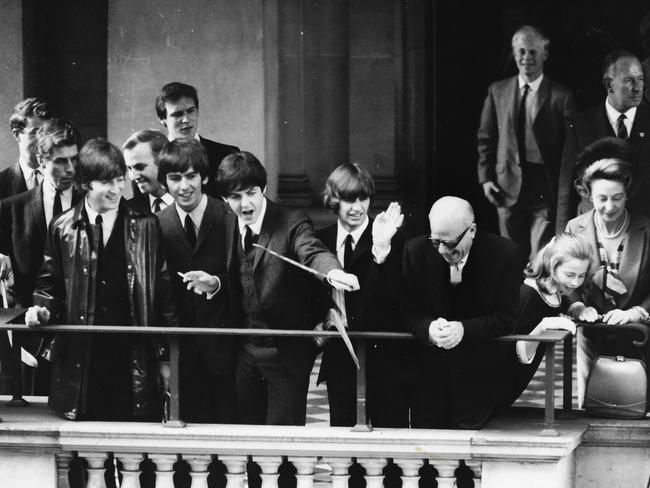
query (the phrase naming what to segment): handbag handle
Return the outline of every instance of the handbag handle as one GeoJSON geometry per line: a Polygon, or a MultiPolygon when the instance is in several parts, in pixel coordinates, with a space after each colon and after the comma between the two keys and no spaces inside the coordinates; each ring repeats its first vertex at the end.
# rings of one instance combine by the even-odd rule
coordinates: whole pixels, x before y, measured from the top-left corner
{"type": "Polygon", "coordinates": [[[583,327],[612,330],[613,329],[618,329],[627,330],[634,329],[641,334],[642,339],[638,340],[633,340],[632,343],[635,347],[644,347],[648,342],[649,336],[648,325],[641,323],[614,324],[594,323],[581,322],[576,324],[577,327],[583,327]]]}

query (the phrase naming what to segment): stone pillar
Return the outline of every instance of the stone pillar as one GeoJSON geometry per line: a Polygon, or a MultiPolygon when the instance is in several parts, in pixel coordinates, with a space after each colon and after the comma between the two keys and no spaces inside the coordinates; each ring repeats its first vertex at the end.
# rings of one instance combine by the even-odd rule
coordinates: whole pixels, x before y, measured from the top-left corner
{"type": "Polygon", "coordinates": [[[105,477],[105,462],[108,457],[106,453],[96,452],[79,452],[79,457],[85,459],[88,465],[87,472],[88,478],[86,488],[106,488],[105,477]]]}
{"type": "Polygon", "coordinates": [[[282,462],[282,458],[278,456],[260,456],[253,459],[261,468],[261,472],[260,476],[262,481],[261,488],[278,488],[278,477],[279,479],[278,469],[282,462]]]}
{"type": "Polygon", "coordinates": [[[57,488],[70,488],[69,481],[69,465],[73,458],[72,454],[68,452],[63,452],[55,454],[57,473],[57,488]]]}
{"type": "Polygon", "coordinates": [[[156,488],[174,488],[174,484],[173,479],[174,471],[173,467],[177,460],[177,456],[174,454],[151,454],[147,457],[156,464],[156,488]]]}
{"type": "Polygon", "coordinates": [[[225,465],[227,471],[226,475],[227,483],[227,488],[244,488],[244,483],[246,472],[247,456],[219,456],[219,460],[225,465]]]}
{"type": "Polygon", "coordinates": [[[121,471],[123,478],[120,488],[140,488],[140,482],[139,477],[141,472],[140,468],[140,464],[144,459],[144,455],[137,453],[115,453],[114,455],[122,464],[122,471],[121,471]]]}
{"type": "Polygon", "coordinates": [[[418,488],[419,484],[419,470],[423,465],[423,461],[420,459],[394,459],[394,463],[398,465],[402,470],[402,488],[418,488]]]}
{"type": "Polygon", "coordinates": [[[317,457],[289,457],[288,460],[293,464],[296,469],[296,488],[312,488],[314,479],[314,467],[317,461],[317,457]]]}
{"type": "Polygon", "coordinates": [[[386,464],[386,459],[378,458],[357,458],[357,462],[365,469],[366,473],[365,477],[366,483],[366,488],[383,488],[383,481],[384,477],[383,473],[383,469],[386,464]]]}
{"type": "Polygon", "coordinates": [[[332,488],[348,488],[348,481],[349,477],[348,470],[352,463],[351,458],[323,458],[323,461],[330,465],[332,470],[330,475],[332,488]]]}
{"type": "Polygon", "coordinates": [[[211,455],[184,455],[183,458],[190,466],[190,473],[192,480],[191,484],[192,488],[208,488],[208,484],[207,480],[209,473],[208,468],[212,460],[211,455]]]}
{"type": "Polygon", "coordinates": [[[459,465],[458,461],[450,460],[430,460],[430,463],[434,466],[438,473],[437,480],[438,488],[454,488],[456,483],[455,471],[459,465]]]}

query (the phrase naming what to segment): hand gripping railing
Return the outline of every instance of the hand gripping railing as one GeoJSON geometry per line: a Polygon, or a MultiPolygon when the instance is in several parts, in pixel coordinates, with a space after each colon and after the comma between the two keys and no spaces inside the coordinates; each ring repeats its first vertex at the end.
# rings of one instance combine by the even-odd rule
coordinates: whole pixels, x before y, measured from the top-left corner
{"type": "MultiPolygon", "coordinates": [[[[169,348],[170,366],[170,400],[169,419],[166,425],[172,427],[185,425],[180,417],[179,402],[179,335],[214,335],[237,336],[298,337],[313,338],[317,337],[340,338],[339,332],[335,331],[283,330],[232,328],[165,327],[150,326],[144,327],[84,325],[49,325],[41,327],[30,327],[20,324],[7,324],[23,315],[26,309],[0,309],[0,331],[10,331],[33,333],[53,333],[58,332],[91,333],[152,334],[166,336],[169,348]]],[[[544,344],[546,357],[544,433],[554,435],[555,414],[554,409],[555,372],[555,344],[564,340],[564,385],[563,410],[568,413],[572,408],[572,339],[569,332],[560,330],[547,330],[538,335],[510,335],[493,339],[500,342],[532,341],[544,344]]],[[[367,419],[366,407],[367,373],[366,364],[367,340],[415,340],[411,333],[391,332],[371,332],[349,331],[348,334],[355,343],[360,366],[357,376],[357,421],[353,430],[364,431],[373,430],[367,419]]],[[[13,348],[14,354],[15,372],[13,380],[13,397],[9,404],[13,406],[25,406],[29,403],[22,396],[22,379],[20,357],[15,351],[20,351],[20,334],[15,334],[13,348]]]]}

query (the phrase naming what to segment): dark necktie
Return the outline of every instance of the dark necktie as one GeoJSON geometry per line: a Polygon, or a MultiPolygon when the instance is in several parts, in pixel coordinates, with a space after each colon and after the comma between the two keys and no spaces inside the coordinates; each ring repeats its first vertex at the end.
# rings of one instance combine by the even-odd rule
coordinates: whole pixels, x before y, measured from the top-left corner
{"type": "Polygon", "coordinates": [[[55,195],[53,205],[53,218],[62,213],[62,211],[61,190],[57,189],[55,191],[55,195]]]}
{"type": "Polygon", "coordinates": [[[246,226],[246,229],[244,239],[244,252],[247,254],[251,251],[253,247],[254,237],[252,230],[249,226],[246,226]]]}
{"type": "Polygon", "coordinates": [[[344,269],[349,272],[349,265],[352,257],[353,251],[352,245],[353,239],[351,234],[348,234],[345,239],[344,252],[344,269]]]}
{"type": "Polygon", "coordinates": [[[520,164],[526,163],[526,119],[527,115],[526,110],[526,103],[530,88],[528,84],[525,84],[522,96],[520,102],[517,129],[517,141],[520,164]]]}
{"type": "Polygon", "coordinates": [[[158,197],[154,199],[152,209],[153,213],[156,213],[160,211],[161,209],[162,198],[158,197]]]}
{"type": "Polygon", "coordinates": [[[196,233],[193,222],[189,214],[187,214],[185,218],[184,227],[185,232],[186,236],[191,248],[194,249],[196,245],[197,238],[196,233]]]}
{"type": "Polygon", "coordinates": [[[34,169],[32,176],[32,188],[34,188],[38,186],[39,184],[39,178],[38,178],[41,173],[39,169],[34,169]]]}
{"type": "Polygon", "coordinates": [[[624,122],[626,118],[626,114],[620,114],[620,115],[617,120],[617,137],[623,140],[627,140],[628,138],[628,132],[624,122]]]}
{"type": "Polygon", "coordinates": [[[101,214],[97,214],[95,221],[95,226],[97,238],[97,261],[100,262],[103,254],[104,249],[103,226],[103,219],[101,214]]]}

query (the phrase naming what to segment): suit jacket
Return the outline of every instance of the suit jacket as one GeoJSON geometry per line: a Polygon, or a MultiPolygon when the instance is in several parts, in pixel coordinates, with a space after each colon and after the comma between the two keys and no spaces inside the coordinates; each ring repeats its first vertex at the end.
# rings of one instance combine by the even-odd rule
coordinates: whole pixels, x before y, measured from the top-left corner
{"type": "MultiPolygon", "coordinates": [[[[229,288],[226,265],[226,257],[225,224],[228,210],[223,202],[208,196],[208,202],[198,234],[196,246],[192,249],[187,239],[175,205],[171,205],[157,213],[162,231],[169,270],[172,278],[173,293],[182,326],[207,327],[221,328],[230,326],[229,315],[229,288]],[[221,282],[221,289],[209,300],[204,296],[186,290],[186,286],[178,274],[196,270],[201,270],[218,277],[221,282]]],[[[183,367],[191,369],[198,364],[199,355],[207,367],[215,374],[231,373],[234,369],[236,354],[236,339],[232,337],[214,337],[199,336],[183,338],[183,367]]]]}
{"type": "Polygon", "coordinates": [[[238,147],[220,143],[201,137],[200,136],[200,141],[206,150],[208,157],[209,169],[210,167],[209,179],[204,192],[215,198],[221,198],[216,183],[216,175],[217,169],[222,160],[231,153],[239,151],[238,147]]]}
{"type": "MultiPolygon", "coordinates": [[[[563,153],[558,188],[558,205],[556,223],[556,231],[560,232],[564,230],[568,221],[576,215],[580,197],[576,191],[573,184],[576,177],[576,166],[578,155],[588,145],[601,138],[616,135],[607,117],[605,103],[600,103],[581,114],[570,124],[563,153]]],[[[638,154],[640,163],[635,178],[638,188],[637,196],[630,199],[629,206],[650,217],[650,200],[647,196],[650,191],[650,107],[641,104],[637,109],[631,132],[628,141],[638,154]]],[[[586,208],[591,208],[590,202],[582,201],[588,204],[586,208]]]]}
{"type": "Polygon", "coordinates": [[[22,169],[19,163],[18,163],[1,171],[0,172],[0,199],[2,199],[27,191],[27,187],[25,181],[22,169]]]}
{"type": "Polygon", "coordinates": [[[407,242],[404,250],[403,265],[404,284],[402,288],[404,324],[407,329],[416,335],[424,345],[429,345],[429,324],[438,317],[462,321],[464,328],[464,336],[461,345],[465,342],[483,342],[490,338],[497,337],[511,333],[515,328],[518,311],[519,289],[521,282],[521,258],[517,246],[509,240],[492,234],[479,231],[476,235],[462,274],[462,283],[456,287],[456,301],[452,302],[449,281],[449,266],[424,235],[407,242]]]}
{"type": "MultiPolygon", "coordinates": [[[[43,200],[42,184],[37,187],[4,200],[0,201],[0,252],[9,255],[11,259],[15,283],[14,289],[17,303],[24,307],[31,306],[36,277],[42,265],[45,242],[47,238],[47,230],[43,200]]],[[[81,199],[84,193],[74,188],[72,194],[72,202],[73,206],[81,199]]]]}
{"type": "MultiPolygon", "coordinates": [[[[262,320],[272,329],[312,329],[322,317],[322,310],[314,310],[314,300],[310,293],[313,276],[260,249],[256,249],[253,267],[254,281],[262,320]]],[[[295,260],[324,274],[333,269],[342,269],[338,260],[314,234],[311,221],[305,214],[284,208],[267,199],[266,211],[257,243],[287,257],[295,260]]],[[[241,304],[241,290],[237,260],[237,246],[241,246],[238,224],[235,214],[231,212],[226,224],[227,254],[227,264],[232,293],[232,307],[235,324],[244,324],[244,319],[241,304]]],[[[315,351],[312,341],[303,339],[283,339],[276,342],[289,367],[297,374],[307,374],[312,367],[315,351]]]]}
{"type": "MultiPolygon", "coordinates": [[[[353,252],[346,272],[356,275],[360,284],[360,291],[345,293],[346,311],[349,329],[355,331],[402,331],[399,307],[399,289],[401,269],[401,259],[404,242],[400,233],[396,234],[391,243],[391,250],[383,264],[376,264],[372,252],[372,219],[361,236],[353,252]]],[[[368,341],[368,376],[384,383],[392,383],[411,375],[408,353],[411,346],[403,341],[368,341]]],[[[331,348],[332,344],[342,345],[341,341],[330,341],[326,346],[318,380],[327,378],[328,385],[338,380],[347,380],[343,376],[349,372],[344,367],[355,368],[345,347],[331,348]]],[[[336,253],[337,223],[316,232],[318,236],[332,253],[336,253]]]]}
{"type": "MultiPolygon", "coordinates": [[[[495,182],[501,189],[501,205],[507,207],[514,205],[518,200],[522,183],[522,172],[519,159],[516,133],[517,129],[519,109],[518,104],[519,97],[518,76],[494,82],[490,87],[483,106],[478,133],[478,177],[480,185],[489,180],[495,182]]],[[[539,88],[537,102],[537,111],[533,124],[533,132],[543,160],[550,196],[556,202],[556,190],[561,157],[565,136],[565,126],[574,114],[575,108],[574,100],[570,91],[562,85],[544,76],[539,88]]]]}

